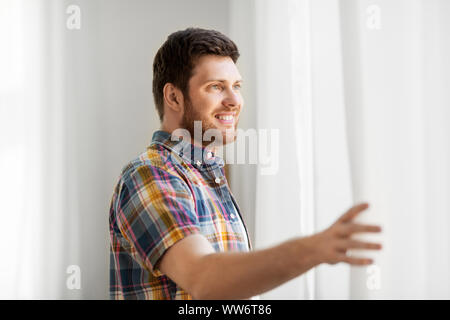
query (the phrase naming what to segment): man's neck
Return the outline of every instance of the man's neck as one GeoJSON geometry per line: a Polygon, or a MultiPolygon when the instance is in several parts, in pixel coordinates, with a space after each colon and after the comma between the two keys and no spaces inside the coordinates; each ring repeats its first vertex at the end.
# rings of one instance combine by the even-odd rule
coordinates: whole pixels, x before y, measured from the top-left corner
{"type": "MultiPolygon", "coordinates": [[[[171,134],[178,128],[170,128],[169,126],[165,125],[161,125],[160,130],[167,132],[171,134]]],[[[202,148],[203,146],[202,142],[196,141],[192,136],[190,139],[191,144],[192,144],[198,147],[202,148]]],[[[210,151],[215,154],[217,149],[216,146],[209,146],[204,148],[208,150],[206,151],[210,151]]]]}

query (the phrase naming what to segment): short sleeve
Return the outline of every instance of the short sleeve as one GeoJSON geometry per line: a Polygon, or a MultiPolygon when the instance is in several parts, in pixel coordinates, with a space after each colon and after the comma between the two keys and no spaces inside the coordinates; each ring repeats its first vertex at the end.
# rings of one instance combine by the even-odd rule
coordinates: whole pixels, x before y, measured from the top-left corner
{"type": "Polygon", "coordinates": [[[167,249],[186,236],[200,232],[198,217],[196,213],[194,197],[186,183],[179,177],[169,173],[163,169],[149,165],[136,168],[131,175],[124,177],[122,188],[118,197],[119,205],[116,211],[116,220],[121,233],[132,245],[146,266],[153,272],[161,274],[154,268],[167,249]]]}

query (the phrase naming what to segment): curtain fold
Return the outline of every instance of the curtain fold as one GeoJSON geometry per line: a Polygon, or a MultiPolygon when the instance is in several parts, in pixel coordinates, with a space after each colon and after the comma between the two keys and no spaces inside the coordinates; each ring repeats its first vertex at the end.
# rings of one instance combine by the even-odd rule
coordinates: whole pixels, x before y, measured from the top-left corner
{"type": "MultiPolygon", "coordinates": [[[[263,174],[264,165],[259,165],[256,180],[255,231],[256,247],[267,247],[296,236],[303,236],[313,233],[314,226],[313,211],[314,205],[312,176],[313,172],[312,156],[312,114],[310,96],[310,40],[309,19],[304,19],[309,17],[309,1],[285,1],[281,7],[277,1],[255,1],[256,28],[255,41],[256,53],[256,101],[257,109],[256,116],[258,129],[278,131],[278,152],[272,154],[278,164],[277,170],[271,174],[263,174]]],[[[314,269],[305,275],[295,279],[263,295],[262,298],[287,299],[313,299],[315,288],[314,269]]],[[[266,137],[260,136],[260,140],[266,137]]]]}
{"type": "MultiPolygon", "coordinates": [[[[254,210],[249,221],[254,223],[256,248],[267,247],[297,236],[306,236],[326,227],[336,219],[343,210],[351,205],[351,190],[345,130],[345,114],[343,92],[338,1],[269,1],[247,1],[245,6],[238,3],[232,6],[233,28],[247,30],[254,35],[254,41],[243,41],[238,32],[231,33],[232,38],[236,37],[243,53],[244,79],[253,86],[244,92],[246,101],[246,117],[241,125],[258,129],[277,130],[279,134],[278,153],[271,155],[278,158],[278,170],[270,175],[264,174],[265,163],[258,164],[254,180],[248,178],[251,165],[233,166],[232,185],[239,199],[240,190],[253,190],[255,197],[242,197],[243,206],[254,210]],[[255,60],[246,59],[245,52],[254,53],[255,60]]],[[[344,266],[329,266],[323,265],[280,287],[260,296],[270,299],[317,299],[348,298],[349,286],[349,269],[344,266]]]]}

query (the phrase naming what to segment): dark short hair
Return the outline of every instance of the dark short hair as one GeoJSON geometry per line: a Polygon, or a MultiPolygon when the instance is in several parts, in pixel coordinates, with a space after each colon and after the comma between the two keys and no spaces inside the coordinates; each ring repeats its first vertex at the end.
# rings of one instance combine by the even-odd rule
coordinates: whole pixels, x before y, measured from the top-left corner
{"type": "Polygon", "coordinates": [[[166,83],[171,83],[176,87],[181,90],[185,98],[188,97],[188,83],[196,63],[199,58],[204,55],[208,55],[229,56],[235,64],[240,55],[236,44],[226,36],[217,31],[198,28],[189,28],[171,33],[155,55],[153,65],[153,93],[155,105],[161,122],[164,115],[164,104],[163,89],[166,83]]]}

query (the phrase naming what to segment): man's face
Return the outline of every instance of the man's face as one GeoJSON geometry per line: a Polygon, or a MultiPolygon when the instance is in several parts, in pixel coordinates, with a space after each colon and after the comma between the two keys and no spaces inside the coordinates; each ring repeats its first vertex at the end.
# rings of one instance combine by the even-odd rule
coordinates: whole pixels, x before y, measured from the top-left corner
{"type": "MultiPolygon", "coordinates": [[[[182,127],[188,130],[193,138],[194,136],[194,121],[201,121],[202,127],[201,137],[209,129],[214,129],[221,135],[223,144],[233,142],[236,138],[236,131],[240,113],[243,106],[243,99],[240,92],[241,84],[241,76],[235,64],[231,58],[212,55],[206,55],[199,58],[193,71],[193,75],[189,81],[189,95],[185,99],[185,110],[182,121],[182,127]]],[[[212,141],[202,141],[202,145],[208,145],[212,141]]]]}

